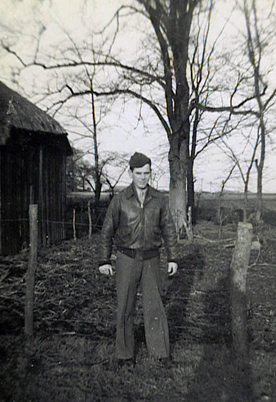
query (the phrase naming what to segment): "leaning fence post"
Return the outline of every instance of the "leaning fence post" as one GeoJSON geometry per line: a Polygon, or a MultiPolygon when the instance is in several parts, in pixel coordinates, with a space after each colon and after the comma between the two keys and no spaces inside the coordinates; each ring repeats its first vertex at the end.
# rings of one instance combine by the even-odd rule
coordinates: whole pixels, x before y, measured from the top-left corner
{"type": "Polygon", "coordinates": [[[37,266],[38,242],[38,206],[35,204],[30,204],[29,209],[29,223],[30,243],[30,247],[28,263],[28,268],[26,278],[26,284],[25,307],[25,330],[26,344],[27,352],[32,347],[33,343],[33,313],[34,291],[35,273],[37,266]]]}
{"type": "Polygon", "coordinates": [[[253,226],[249,223],[240,222],[238,225],[238,230],[236,243],[231,265],[231,295],[232,317],[232,328],[233,344],[236,354],[241,357],[247,355],[247,320],[246,285],[246,278],[250,254],[253,231],[253,226]]]}
{"type": "Polygon", "coordinates": [[[250,400],[250,387],[249,350],[248,340],[247,317],[246,283],[253,232],[253,228],[250,223],[240,222],[238,226],[237,238],[234,253],[232,258],[230,271],[231,283],[231,287],[230,291],[231,299],[232,331],[233,347],[237,366],[237,370],[239,373],[239,378],[243,387],[243,400],[246,401],[250,400]]]}

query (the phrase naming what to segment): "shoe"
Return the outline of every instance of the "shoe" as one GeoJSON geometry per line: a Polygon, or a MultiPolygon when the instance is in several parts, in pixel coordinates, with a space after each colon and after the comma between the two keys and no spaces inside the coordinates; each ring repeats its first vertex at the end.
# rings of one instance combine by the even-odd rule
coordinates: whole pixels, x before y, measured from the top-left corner
{"type": "Polygon", "coordinates": [[[128,359],[118,359],[118,367],[120,368],[125,367],[130,368],[134,368],[135,366],[135,360],[132,358],[128,359]]]}
{"type": "Polygon", "coordinates": [[[170,368],[172,363],[172,361],[170,357],[165,357],[167,358],[161,358],[159,359],[159,363],[160,363],[162,367],[166,368],[170,368]]]}

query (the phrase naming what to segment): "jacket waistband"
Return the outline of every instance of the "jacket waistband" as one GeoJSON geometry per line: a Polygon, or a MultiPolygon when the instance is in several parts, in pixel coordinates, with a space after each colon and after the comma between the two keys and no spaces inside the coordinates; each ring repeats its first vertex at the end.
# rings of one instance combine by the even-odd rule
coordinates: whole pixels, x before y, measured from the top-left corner
{"type": "Polygon", "coordinates": [[[137,260],[140,261],[146,260],[160,256],[159,255],[159,250],[157,249],[148,250],[134,249],[129,248],[117,247],[118,251],[119,251],[123,254],[128,256],[129,257],[137,260]]]}

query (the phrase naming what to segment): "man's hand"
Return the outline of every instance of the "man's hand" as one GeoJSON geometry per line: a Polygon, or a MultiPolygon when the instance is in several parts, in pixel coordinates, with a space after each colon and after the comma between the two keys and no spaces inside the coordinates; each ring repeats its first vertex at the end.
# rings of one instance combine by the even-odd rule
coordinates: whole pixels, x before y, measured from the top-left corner
{"type": "Polygon", "coordinates": [[[100,273],[106,275],[110,275],[112,276],[114,272],[111,264],[106,264],[99,267],[99,269],[100,273]]]}
{"type": "Polygon", "coordinates": [[[168,272],[170,276],[174,275],[177,271],[178,267],[178,264],[175,262],[169,262],[168,265],[168,272]]]}

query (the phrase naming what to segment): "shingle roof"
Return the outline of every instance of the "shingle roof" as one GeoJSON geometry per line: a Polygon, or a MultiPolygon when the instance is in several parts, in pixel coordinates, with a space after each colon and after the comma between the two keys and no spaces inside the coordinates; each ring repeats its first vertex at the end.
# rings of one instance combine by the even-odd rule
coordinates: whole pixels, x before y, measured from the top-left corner
{"type": "Polygon", "coordinates": [[[5,145],[7,140],[10,136],[11,128],[21,129],[30,132],[42,134],[48,134],[67,135],[66,132],[58,122],[31,102],[8,87],[0,81],[0,145],[5,145]]]}

